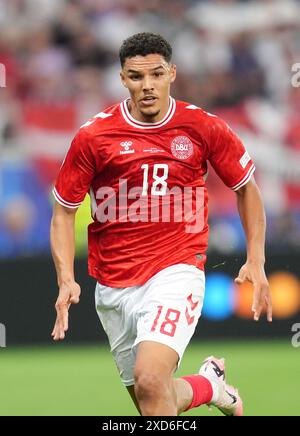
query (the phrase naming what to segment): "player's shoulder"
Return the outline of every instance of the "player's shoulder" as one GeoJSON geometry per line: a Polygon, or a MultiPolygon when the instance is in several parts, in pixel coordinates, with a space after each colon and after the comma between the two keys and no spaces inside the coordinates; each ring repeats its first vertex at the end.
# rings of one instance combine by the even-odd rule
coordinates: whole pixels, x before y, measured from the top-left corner
{"type": "Polygon", "coordinates": [[[86,136],[93,137],[103,134],[108,133],[115,128],[117,124],[120,117],[120,103],[110,106],[96,114],[85,123],[79,128],[78,135],[82,136],[86,136]]]}
{"type": "Polygon", "coordinates": [[[176,100],[176,104],[178,117],[182,118],[182,120],[185,120],[191,123],[196,123],[198,126],[200,121],[202,126],[208,125],[209,126],[222,126],[226,123],[216,115],[207,111],[200,107],[190,103],[184,101],[176,100]]]}

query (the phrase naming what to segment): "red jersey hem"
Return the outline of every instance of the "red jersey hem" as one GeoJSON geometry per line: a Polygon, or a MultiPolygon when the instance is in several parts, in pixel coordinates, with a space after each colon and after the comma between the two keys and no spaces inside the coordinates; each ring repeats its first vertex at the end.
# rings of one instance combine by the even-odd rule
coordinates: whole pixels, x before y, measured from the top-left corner
{"type": "Polygon", "coordinates": [[[206,255],[202,254],[203,258],[202,260],[197,259],[193,260],[193,257],[197,257],[195,255],[185,260],[173,262],[159,267],[153,270],[142,282],[132,281],[122,281],[122,283],[116,281],[106,280],[102,278],[99,274],[96,269],[89,266],[89,275],[94,278],[102,285],[115,288],[122,288],[138,286],[142,286],[155,275],[161,271],[169,267],[174,265],[183,264],[192,265],[199,269],[205,271],[206,255]]]}

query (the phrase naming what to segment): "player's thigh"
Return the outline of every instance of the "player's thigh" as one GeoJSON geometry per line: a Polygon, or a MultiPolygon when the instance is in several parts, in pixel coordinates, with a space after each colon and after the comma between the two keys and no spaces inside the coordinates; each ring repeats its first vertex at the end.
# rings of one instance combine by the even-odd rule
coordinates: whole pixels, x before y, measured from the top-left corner
{"type": "Polygon", "coordinates": [[[179,358],[178,353],[173,349],[161,343],[152,341],[143,341],[138,344],[136,351],[135,374],[135,380],[138,380],[139,376],[145,375],[149,376],[150,375],[158,376],[164,378],[170,378],[176,370],[179,358]]]}

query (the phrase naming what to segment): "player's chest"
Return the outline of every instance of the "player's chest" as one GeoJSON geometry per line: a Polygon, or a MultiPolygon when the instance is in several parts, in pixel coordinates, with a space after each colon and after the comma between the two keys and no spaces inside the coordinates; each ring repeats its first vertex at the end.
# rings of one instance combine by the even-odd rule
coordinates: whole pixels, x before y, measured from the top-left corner
{"type": "Polygon", "coordinates": [[[166,132],[159,132],[155,133],[149,132],[144,133],[136,132],[128,132],[128,134],[114,134],[101,143],[98,151],[99,157],[107,170],[121,172],[130,166],[131,171],[136,167],[153,162],[173,164],[179,168],[189,167],[195,169],[201,167],[203,162],[205,161],[203,144],[192,135],[177,129],[172,129],[166,132]]]}

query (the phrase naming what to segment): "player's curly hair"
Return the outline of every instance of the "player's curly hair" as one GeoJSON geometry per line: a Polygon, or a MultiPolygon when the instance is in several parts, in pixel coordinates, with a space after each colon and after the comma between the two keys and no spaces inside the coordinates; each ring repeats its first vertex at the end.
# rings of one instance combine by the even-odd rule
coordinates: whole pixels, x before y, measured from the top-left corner
{"type": "Polygon", "coordinates": [[[149,54],[159,54],[163,56],[168,63],[171,61],[172,55],[172,48],[168,41],[165,40],[160,34],[156,34],[147,32],[143,32],[134,35],[124,40],[119,52],[119,56],[122,67],[123,67],[127,58],[131,58],[137,56],[145,56],[149,54]]]}

